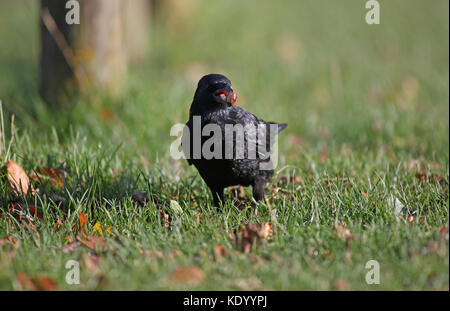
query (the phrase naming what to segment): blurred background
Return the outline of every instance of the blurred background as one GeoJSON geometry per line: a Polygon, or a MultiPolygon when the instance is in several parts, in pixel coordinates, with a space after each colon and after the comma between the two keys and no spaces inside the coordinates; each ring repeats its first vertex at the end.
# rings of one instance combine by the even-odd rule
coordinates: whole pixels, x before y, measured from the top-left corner
{"type": "Polygon", "coordinates": [[[146,166],[168,155],[171,141],[169,130],[176,123],[186,123],[188,111],[198,80],[206,73],[221,73],[230,78],[239,95],[237,104],[267,120],[289,123],[289,129],[279,137],[283,163],[293,163],[304,153],[323,159],[335,154],[381,152],[393,159],[407,155],[447,163],[449,139],[448,71],[449,67],[449,2],[445,0],[412,0],[380,1],[381,21],[380,25],[367,25],[365,1],[357,0],[334,1],[330,0],[284,1],[256,0],[236,1],[176,0],[80,0],[81,19],[79,25],[65,24],[65,1],[31,0],[0,0],[0,93],[7,134],[11,129],[11,118],[13,114],[16,134],[28,133],[34,145],[57,133],[60,144],[76,135],[87,138],[83,142],[91,146],[106,145],[113,147],[121,146],[121,153],[128,154],[146,166]]]}

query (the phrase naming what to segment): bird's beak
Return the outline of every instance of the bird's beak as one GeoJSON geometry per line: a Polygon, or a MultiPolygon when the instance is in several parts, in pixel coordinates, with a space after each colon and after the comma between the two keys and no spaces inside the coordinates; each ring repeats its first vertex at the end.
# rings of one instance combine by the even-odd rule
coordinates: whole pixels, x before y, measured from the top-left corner
{"type": "Polygon", "coordinates": [[[214,96],[222,102],[232,105],[234,105],[237,99],[237,93],[230,87],[225,87],[227,88],[220,89],[214,92],[214,96]]]}
{"type": "Polygon", "coordinates": [[[233,91],[230,91],[228,94],[226,102],[232,105],[234,105],[237,99],[237,93],[233,91]]]}

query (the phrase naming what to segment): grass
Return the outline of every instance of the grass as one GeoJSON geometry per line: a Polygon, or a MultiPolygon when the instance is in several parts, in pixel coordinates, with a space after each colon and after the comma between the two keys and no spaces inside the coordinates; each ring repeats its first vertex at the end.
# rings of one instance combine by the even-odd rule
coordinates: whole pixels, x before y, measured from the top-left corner
{"type": "Polygon", "coordinates": [[[24,275],[39,287],[39,277],[50,277],[60,289],[99,289],[103,290],[220,289],[326,290],[331,289],[376,290],[448,290],[449,266],[449,243],[440,229],[448,225],[449,134],[448,85],[448,1],[381,1],[381,25],[367,25],[364,21],[365,10],[362,1],[333,2],[329,1],[292,1],[282,6],[272,1],[257,1],[209,3],[203,0],[185,25],[164,25],[160,20],[153,23],[150,59],[130,71],[120,98],[112,98],[100,93],[87,99],[74,99],[73,105],[55,111],[45,105],[38,96],[37,85],[39,47],[37,1],[15,1],[0,3],[0,42],[6,42],[0,49],[0,98],[3,102],[6,142],[11,148],[1,154],[2,166],[9,158],[21,164],[30,174],[40,168],[65,168],[68,172],[62,188],[42,183],[39,196],[21,199],[43,211],[43,219],[34,221],[33,229],[6,213],[12,196],[3,183],[1,192],[0,245],[0,289],[25,289],[24,275]],[[175,123],[185,123],[198,77],[207,72],[221,72],[228,76],[239,93],[238,104],[266,119],[290,124],[279,139],[279,164],[273,182],[266,190],[270,205],[263,204],[257,216],[244,198],[244,209],[229,190],[227,204],[221,212],[211,207],[211,196],[197,172],[182,161],[171,160],[169,128],[175,123]],[[79,212],[88,216],[87,235],[97,236],[93,226],[98,222],[111,228],[111,236],[104,233],[108,248],[92,250],[83,245],[68,254],[61,251],[69,236],[83,235],[77,229],[79,212]],[[259,242],[248,254],[240,252],[228,235],[241,225],[273,221],[274,236],[259,242]],[[65,281],[67,260],[79,260],[81,267],[81,285],[68,285],[65,281]],[[380,262],[380,285],[367,285],[365,263],[372,259],[380,262]],[[161,203],[140,207],[132,203],[132,194],[145,192],[161,203]],[[221,260],[214,256],[214,246],[221,244],[231,252],[221,260]],[[170,227],[161,226],[160,204],[171,217],[170,227]],[[64,198],[65,212],[58,211],[54,195],[64,198]],[[177,214],[170,207],[170,200],[176,200],[184,211],[177,214]],[[397,215],[394,203],[397,199],[406,209],[404,215],[397,215]],[[20,242],[16,248],[7,241],[8,235],[20,242]],[[67,221],[56,230],[57,216],[67,221]],[[12,114],[15,118],[13,135],[11,124],[12,114]],[[270,211],[275,209],[277,217],[271,217],[270,211]]]}

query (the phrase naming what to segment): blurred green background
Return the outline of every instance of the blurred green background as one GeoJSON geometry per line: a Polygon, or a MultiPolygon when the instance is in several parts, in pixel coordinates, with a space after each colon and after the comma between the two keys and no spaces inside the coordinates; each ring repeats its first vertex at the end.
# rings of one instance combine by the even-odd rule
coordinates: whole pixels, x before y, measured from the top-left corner
{"type": "Polygon", "coordinates": [[[151,160],[166,156],[172,139],[168,131],[174,123],[185,123],[197,81],[202,75],[212,72],[222,73],[229,77],[239,94],[238,104],[265,119],[289,123],[289,130],[279,138],[285,155],[294,158],[297,152],[346,146],[356,151],[385,149],[389,152],[407,154],[413,157],[448,159],[448,54],[448,1],[381,1],[381,25],[366,25],[364,1],[288,1],[281,3],[270,1],[193,1],[192,7],[183,18],[170,21],[152,18],[150,50],[147,60],[131,68],[120,98],[111,98],[104,94],[82,99],[74,99],[73,105],[55,113],[54,108],[47,108],[38,95],[39,30],[38,1],[4,1],[0,2],[0,95],[6,115],[14,114],[18,130],[40,133],[31,137],[37,141],[54,127],[62,137],[72,128],[88,137],[89,143],[121,143],[151,160]]]}

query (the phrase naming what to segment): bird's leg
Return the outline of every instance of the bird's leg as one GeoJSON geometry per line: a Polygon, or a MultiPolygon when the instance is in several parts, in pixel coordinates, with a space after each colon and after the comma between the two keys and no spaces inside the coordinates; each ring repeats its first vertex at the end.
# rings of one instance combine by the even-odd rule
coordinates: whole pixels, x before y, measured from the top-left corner
{"type": "Polygon", "coordinates": [[[257,214],[258,208],[260,204],[260,203],[264,197],[265,187],[265,181],[263,178],[259,178],[254,182],[253,187],[253,197],[256,203],[255,208],[255,214],[257,214]]]}
{"type": "Polygon", "coordinates": [[[220,207],[220,203],[224,204],[224,188],[216,187],[212,188],[211,186],[210,188],[213,196],[214,202],[214,206],[219,207],[220,207]]]}
{"type": "Polygon", "coordinates": [[[264,197],[265,189],[265,182],[264,178],[257,178],[253,185],[253,197],[258,204],[264,197]]]}

